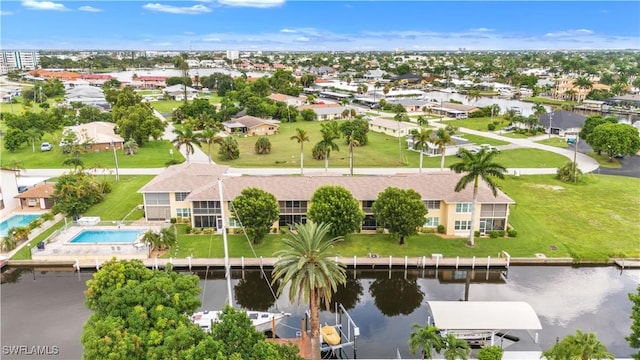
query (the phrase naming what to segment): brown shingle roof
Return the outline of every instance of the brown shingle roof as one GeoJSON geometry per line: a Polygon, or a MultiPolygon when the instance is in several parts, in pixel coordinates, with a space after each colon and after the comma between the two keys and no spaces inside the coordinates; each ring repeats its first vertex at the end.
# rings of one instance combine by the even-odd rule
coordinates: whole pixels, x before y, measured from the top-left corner
{"type": "Polygon", "coordinates": [[[15,196],[15,198],[50,198],[55,191],[54,185],[47,183],[41,184],[31,188],[26,191],[15,196]]]}
{"type": "Polygon", "coordinates": [[[236,119],[232,119],[226,123],[238,123],[248,128],[252,128],[265,124],[270,123],[264,119],[259,118],[247,115],[241,117],[236,119]]]}
{"type": "MultiPolygon", "coordinates": [[[[224,177],[224,196],[226,201],[232,199],[241,194],[242,190],[248,187],[260,188],[271,193],[279,200],[309,200],[318,187],[325,185],[333,185],[342,186],[350,190],[354,197],[359,200],[375,200],[380,192],[384,191],[388,187],[397,187],[403,189],[413,189],[420,194],[424,200],[443,200],[448,203],[465,202],[471,202],[473,188],[470,184],[466,189],[457,194],[454,190],[455,185],[462,175],[449,172],[429,173],[386,176],[376,175],[351,177],[347,176],[288,176],[290,175],[224,177]]],[[[213,175],[192,176],[188,170],[171,169],[176,166],[170,168],[142,188],[139,192],[157,192],[190,191],[187,201],[205,201],[218,200],[217,178],[221,175],[220,171],[213,175]],[[193,186],[187,190],[187,184],[193,186]],[[162,181],[155,180],[162,176],[162,181]]],[[[515,203],[512,199],[502,192],[498,190],[498,196],[494,197],[487,185],[483,183],[479,186],[478,201],[492,203],[515,203]]],[[[214,165],[207,165],[211,167],[218,168],[214,165]]]]}
{"type": "Polygon", "coordinates": [[[154,178],[138,191],[142,193],[149,192],[188,192],[211,183],[215,183],[220,176],[229,168],[226,166],[221,166],[213,164],[189,163],[182,163],[182,164],[171,166],[154,178]]]}

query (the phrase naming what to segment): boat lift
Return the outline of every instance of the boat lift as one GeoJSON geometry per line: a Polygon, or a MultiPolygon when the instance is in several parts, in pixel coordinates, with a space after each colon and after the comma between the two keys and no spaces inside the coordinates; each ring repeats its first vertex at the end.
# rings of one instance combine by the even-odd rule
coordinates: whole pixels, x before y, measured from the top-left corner
{"type": "Polygon", "coordinates": [[[335,306],[335,324],[326,324],[320,328],[331,327],[333,333],[327,336],[326,340],[320,331],[321,343],[321,352],[325,354],[330,358],[339,359],[349,359],[349,358],[344,349],[348,347],[353,347],[353,359],[357,359],[357,338],[360,334],[359,328],[355,323],[342,304],[336,303],[335,306]],[[339,341],[330,340],[328,336],[335,337],[339,336],[339,341]]]}
{"type": "MultiPolygon", "coordinates": [[[[435,325],[440,331],[441,335],[454,334],[457,338],[465,340],[472,345],[496,345],[496,339],[501,342],[505,339],[518,342],[518,338],[508,333],[513,330],[541,330],[542,326],[538,317],[529,303],[518,301],[426,301],[430,308],[433,319],[429,319],[428,323],[435,325]]],[[[538,344],[538,332],[534,336],[534,342],[538,344]]]]}

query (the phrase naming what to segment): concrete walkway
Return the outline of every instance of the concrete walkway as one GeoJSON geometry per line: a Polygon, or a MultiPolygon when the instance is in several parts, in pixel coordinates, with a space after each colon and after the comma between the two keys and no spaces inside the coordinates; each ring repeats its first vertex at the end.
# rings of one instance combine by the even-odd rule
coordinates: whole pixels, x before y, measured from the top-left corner
{"type": "MultiPolygon", "coordinates": [[[[194,152],[193,154],[189,154],[188,158],[190,163],[215,163],[210,161],[208,155],[204,152],[197,146],[193,145],[194,152]]],[[[154,109],[154,115],[160,119],[167,124],[162,138],[171,141],[175,140],[176,136],[174,132],[175,127],[174,127],[172,122],[167,122],[166,118],[159,112],[154,109]]],[[[186,158],[187,158],[186,148],[183,146],[179,148],[180,153],[186,158]]]]}

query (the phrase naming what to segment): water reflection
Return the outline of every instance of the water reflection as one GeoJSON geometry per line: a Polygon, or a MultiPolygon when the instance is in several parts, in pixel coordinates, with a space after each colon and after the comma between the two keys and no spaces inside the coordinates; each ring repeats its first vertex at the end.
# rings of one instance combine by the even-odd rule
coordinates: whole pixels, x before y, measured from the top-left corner
{"type": "Polygon", "coordinates": [[[375,279],[369,286],[369,291],[373,297],[377,307],[384,315],[389,316],[406,315],[410,314],[421,305],[424,295],[417,283],[418,276],[415,271],[402,273],[398,272],[389,271],[388,274],[377,272],[375,275],[375,279]]]}
{"type": "Polygon", "coordinates": [[[275,303],[275,293],[271,293],[277,291],[281,280],[279,280],[270,288],[272,280],[270,273],[264,273],[260,271],[242,271],[242,277],[234,287],[234,292],[235,302],[242,307],[248,310],[261,311],[268,311],[275,303]],[[256,294],[265,294],[261,296],[256,296],[256,294]]]}
{"type": "Polygon", "coordinates": [[[359,280],[355,278],[348,277],[345,284],[338,286],[336,293],[332,297],[330,305],[330,309],[336,309],[336,303],[342,304],[345,309],[348,310],[355,308],[360,301],[361,296],[363,293],[363,288],[359,280]]]}

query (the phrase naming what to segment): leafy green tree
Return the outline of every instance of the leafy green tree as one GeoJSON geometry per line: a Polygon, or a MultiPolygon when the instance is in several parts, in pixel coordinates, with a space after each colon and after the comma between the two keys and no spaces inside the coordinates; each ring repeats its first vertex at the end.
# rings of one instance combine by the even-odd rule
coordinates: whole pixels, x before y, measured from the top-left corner
{"type": "Polygon", "coordinates": [[[232,213],[234,218],[240,222],[249,238],[256,244],[260,243],[264,237],[269,233],[275,221],[279,220],[279,205],[274,195],[258,188],[246,188],[232,201],[232,213]]]}
{"type": "Polygon", "coordinates": [[[124,145],[124,154],[127,155],[133,155],[137,153],[138,149],[138,145],[136,141],[134,139],[130,138],[130,139],[125,142],[124,141],[123,147],[124,145]]]}
{"type": "Polygon", "coordinates": [[[311,121],[315,120],[316,115],[313,109],[305,109],[300,112],[300,114],[301,116],[304,121],[311,121]]]}
{"type": "Polygon", "coordinates": [[[118,132],[124,139],[134,138],[139,146],[143,146],[150,138],[157,139],[161,137],[165,128],[165,124],[158,118],[154,114],[152,109],[148,103],[142,103],[142,97],[138,94],[129,86],[119,90],[112,89],[108,91],[107,99],[112,105],[112,117],[117,126],[118,132]]]}
{"type": "MultiPolygon", "coordinates": [[[[322,154],[322,158],[325,162],[325,171],[328,171],[328,165],[330,153],[332,150],[339,151],[339,145],[334,141],[340,137],[338,122],[334,121],[329,122],[325,122],[321,124],[322,140],[316,145],[318,149],[322,154]]],[[[319,158],[314,155],[314,158],[319,158]]]]}
{"type": "Polygon", "coordinates": [[[94,312],[85,324],[81,340],[84,348],[84,359],[169,359],[188,358],[187,353],[196,349],[213,354],[216,349],[215,340],[198,327],[193,325],[187,316],[195,311],[201,305],[198,296],[200,290],[198,277],[169,271],[155,271],[148,269],[138,260],[118,261],[114,259],[103,264],[100,270],[87,282],[86,299],[85,305],[94,312]]]}
{"type": "Polygon", "coordinates": [[[239,158],[240,153],[237,141],[233,137],[229,136],[221,140],[219,150],[219,156],[224,160],[233,160],[239,158]]]}
{"type": "Polygon", "coordinates": [[[80,170],[84,169],[84,161],[78,157],[74,156],[66,158],[65,158],[62,164],[68,166],[73,167],[73,171],[76,172],[80,171],[80,170]]]}
{"type": "Polygon", "coordinates": [[[209,163],[213,162],[212,161],[212,154],[213,144],[222,142],[222,137],[217,135],[217,130],[213,128],[207,128],[201,132],[198,136],[199,140],[203,143],[207,145],[207,151],[209,163]]]}
{"type": "Polygon", "coordinates": [[[52,198],[55,204],[53,209],[64,213],[70,216],[77,216],[85,212],[93,205],[102,201],[109,190],[101,185],[95,176],[82,172],[74,172],[76,173],[66,174],[58,177],[52,198]]]}
{"type": "MultiPolygon", "coordinates": [[[[631,333],[625,338],[628,342],[630,347],[634,349],[640,349],[640,286],[638,286],[637,291],[634,295],[633,293],[628,294],[629,299],[632,303],[631,315],[630,316],[632,321],[631,328],[631,333]]],[[[632,358],[636,360],[640,360],[640,351],[638,351],[634,354],[632,354],[632,358]]]]}
{"type": "Polygon", "coordinates": [[[467,99],[471,104],[472,100],[474,104],[480,99],[482,98],[482,96],[480,92],[480,90],[476,89],[471,89],[473,90],[469,90],[466,97],[467,99]]]}
{"type": "Polygon", "coordinates": [[[314,193],[311,200],[311,206],[308,211],[308,218],[315,222],[329,224],[330,228],[330,234],[333,236],[343,236],[349,233],[360,230],[362,222],[364,218],[364,212],[361,210],[358,202],[349,191],[343,187],[326,185],[318,188],[314,193]]]}
{"type": "Polygon", "coordinates": [[[506,168],[500,164],[493,162],[493,158],[499,153],[492,151],[488,151],[483,148],[476,155],[463,148],[459,152],[462,162],[451,165],[451,170],[459,174],[464,173],[456,185],[455,191],[459,192],[466,188],[467,185],[473,182],[473,195],[471,209],[471,226],[468,244],[475,247],[474,236],[476,222],[475,217],[478,191],[479,181],[482,180],[489,186],[494,196],[497,196],[497,186],[492,178],[496,177],[503,180],[506,168]]]}
{"type": "Polygon", "coordinates": [[[457,338],[454,334],[449,333],[444,339],[444,358],[447,360],[454,360],[458,359],[467,360],[471,352],[471,350],[468,344],[465,340],[457,338]]]}
{"type": "Polygon", "coordinates": [[[478,353],[478,360],[501,360],[503,355],[504,350],[499,346],[486,346],[481,349],[478,353]]]}
{"type": "Polygon", "coordinates": [[[610,161],[612,161],[613,157],[618,154],[633,155],[637,153],[640,149],[640,135],[637,129],[630,125],[622,123],[605,123],[607,124],[598,125],[587,138],[587,142],[595,151],[599,152],[603,151],[607,153],[610,161]]]}
{"type": "Polygon", "coordinates": [[[28,142],[28,135],[23,131],[19,129],[11,128],[6,131],[3,137],[4,147],[10,152],[16,152],[24,143],[28,142]]]}
{"type": "Polygon", "coordinates": [[[349,140],[352,139],[356,140],[358,144],[357,146],[365,146],[368,142],[368,138],[367,134],[369,130],[369,124],[367,120],[362,118],[359,118],[354,120],[342,122],[340,125],[340,131],[345,139],[348,146],[349,140]]]}
{"type": "Polygon", "coordinates": [[[446,146],[450,145],[455,143],[452,138],[454,130],[446,128],[439,128],[434,133],[435,137],[432,137],[431,142],[438,147],[439,151],[441,155],[441,171],[445,170],[444,169],[444,165],[446,153],[446,146]]]}
{"type": "Polygon", "coordinates": [[[576,182],[582,174],[581,170],[577,167],[575,163],[570,160],[557,170],[556,174],[556,178],[564,182],[576,182]]]}
{"type": "Polygon", "coordinates": [[[330,304],[332,295],[336,292],[338,285],[346,283],[345,266],[334,261],[332,251],[339,238],[326,239],[330,231],[330,225],[322,223],[318,224],[310,221],[305,224],[296,224],[296,231],[283,240],[284,249],[277,251],[274,255],[279,258],[274,265],[273,274],[274,281],[283,279],[277,291],[281,293],[289,285],[289,298],[291,302],[297,301],[309,304],[310,318],[312,360],[321,360],[320,343],[320,316],[319,312],[321,303],[330,304]]]}
{"type": "Polygon", "coordinates": [[[399,244],[403,245],[406,237],[417,233],[417,228],[423,225],[425,221],[425,216],[428,211],[422,200],[420,195],[412,189],[401,189],[393,187],[389,187],[382,191],[374,202],[372,208],[377,223],[389,230],[390,233],[399,236],[399,244]]]}
{"type": "Polygon", "coordinates": [[[254,150],[256,154],[266,154],[270,153],[271,149],[271,143],[269,139],[265,136],[260,136],[257,140],[254,146],[254,150]]]}
{"type": "Polygon", "coordinates": [[[422,348],[422,359],[432,359],[434,349],[438,354],[444,349],[444,340],[436,326],[425,324],[425,326],[421,326],[418,324],[413,324],[413,330],[410,335],[409,346],[412,354],[416,353],[418,349],[422,348]]]}
{"type": "Polygon", "coordinates": [[[304,142],[309,142],[310,140],[308,135],[308,131],[300,128],[297,128],[293,136],[290,137],[291,140],[296,140],[300,145],[300,165],[301,175],[303,175],[304,153],[304,142]]]}
{"type": "Polygon", "coordinates": [[[607,351],[607,347],[602,344],[594,333],[584,333],[580,330],[576,330],[576,335],[569,335],[565,337],[551,348],[546,350],[542,354],[546,359],[553,360],[564,360],[568,359],[589,360],[614,359],[615,357],[607,351]]]}
{"type": "Polygon", "coordinates": [[[194,154],[195,150],[194,145],[200,145],[200,141],[198,135],[194,133],[191,127],[185,126],[183,130],[176,128],[173,130],[176,135],[175,139],[172,142],[178,150],[184,146],[187,160],[189,163],[190,154],[194,154]]]}
{"type": "Polygon", "coordinates": [[[540,103],[535,103],[532,108],[533,111],[535,116],[539,116],[544,114],[547,112],[543,105],[540,103]]]}
{"type": "Polygon", "coordinates": [[[586,117],[585,122],[579,133],[580,138],[586,140],[596,127],[603,124],[610,123],[614,124],[618,123],[618,119],[612,116],[610,117],[603,117],[599,115],[591,115],[586,117]]]}

